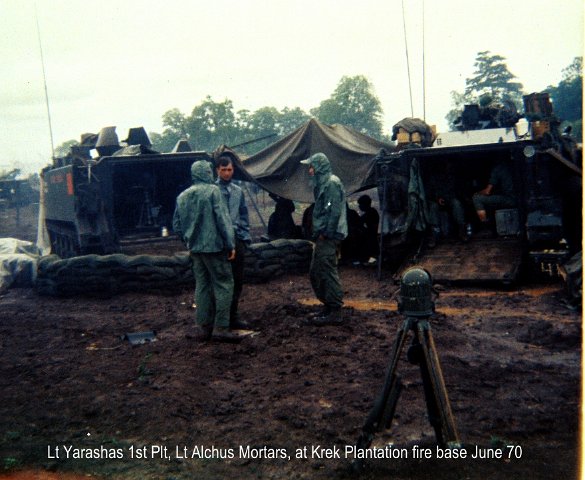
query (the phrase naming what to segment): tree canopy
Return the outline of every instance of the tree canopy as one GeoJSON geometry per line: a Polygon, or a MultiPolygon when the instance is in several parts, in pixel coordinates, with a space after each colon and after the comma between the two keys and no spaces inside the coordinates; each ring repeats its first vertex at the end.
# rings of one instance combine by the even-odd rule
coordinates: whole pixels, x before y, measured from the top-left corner
{"type": "MultiPolygon", "coordinates": [[[[300,126],[313,116],[323,123],[347,125],[362,133],[379,140],[389,141],[382,131],[382,107],[372,85],[364,75],[342,77],[332,95],[308,113],[297,107],[278,109],[267,105],[255,111],[245,110],[235,111],[232,100],[215,101],[209,95],[187,115],[175,107],[162,115],[163,133],[148,132],[154,149],[163,152],[170,152],[179,140],[186,139],[194,150],[212,151],[221,145],[238,146],[238,151],[247,154],[254,154],[300,126]]],[[[512,101],[518,110],[522,109],[522,85],[508,69],[504,57],[485,51],[476,54],[474,75],[466,80],[466,86],[463,92],[451,91],[453,109],[445,116],[452,128],[465,104],[476,103],[484,106],[512,101]]],[[[563,78],[558,85],[548,87],[558,117],[571,123],[577,132],[581,132],[582,104],[582,57],[576,57],[571,65],[563,70],[563,78]]],[[[57,156],[64,156],[77,141],[69,140],[55,148],[57,156]]]]}
{"type": "Polygon", "coordinates": [[[552,100],[555,114],[564,122],[572,124],[574,128],[574,134],[579,137],[581,136],[582,126],[583,106],[583,57],[575,57],[572,63],[563,70],[563,75],[562,79],[557,86],[550,86],[547,88],[552,100]]]}
{"type": "Polygon", "coordinates": [[[221,145],[233,146],[242,145],[238,150],[250,154],[257,152],[300,126],[313,116],[324,123],[331,124],[339,123],[353,128],[360,132],[378,139],[382,139],[381,105],[369,81],[363,76],[348,77],[344,76],[331,96],[308,114],[300,108],[284,108],[280,111],[274,107],[266,106],[252,112],[248,110],[234,112],[233,101],[226,99],[218,103],[208,95],[202,103],[194,107],[190,115],[185,115],[177,109],[168,110],[163,116],[163,134],[150,133],[153,148],[161,151],[170,151],[180,139],[187,139],[193,149],[211,151],[221,145]]]}
{"type": "Polygon", "coordinates": [[[513,81],[516,77],[509,71],[507,66],[504,62],[506,58],[499,55],[493,55],[488,51],[478,52],[474,65],[476,69],[473,77],[466,79],[465,95],[477,96],[477,99],[488,95],[492,101],[499,102],[506,100],[513,100],[519,108],[522,103],[522,92],[523,86],[521,83],[513,81]]]}
{"type": "Polygon", "coordinates": [[[474,75],[466,80],[466,87],[463,93],[452,91],[451,95],[454,108],[445,116],[452,128],[455,121],[461,114],[464,105],[476,103],[485,106],[492,104],[502,104],[512,101],[517,109],[521,111],[522,105],[523,86],[520,82],[514,81],[515,77],[508,69],[503,56],[491,54],[488,50],[477,53],[474,65],[475,67],[474,75]]]}
{"type": "Polygon", "coordinates": [[[177,109],[168,110],[163,116],[163,134],[150,133],[151,140],[155,149],[164,152],[169,152],[180,139],[187,139],[194,150],[214,151],[220,145],[234,146],[241,145],[240,151],[246,153],[252,153],[261,149],[275,141],[277,137],[289,133],[310,118],[308,114],[298,108],[293,109],[285,108],[280,111],[273,107],[263,107],[253,112],[246,110],[234,111],[233,102],[228,99],[218,102],[207,96],[202,103],[194,107],[190,115],[184,115],[177,109]]]}
{"type": "Polygon", "coordinates": [[[379,100],[373,91],[373,87],[366,77],[360,75],[352,77],[343,76],[332,95],[327,99],[321,102],[319,106],[311,110],[311,114],[325,124],[340,124],[349,126],[362,133],[377,139],[381,139],[383,135],[382,130],[382,108],[379,100]]]}

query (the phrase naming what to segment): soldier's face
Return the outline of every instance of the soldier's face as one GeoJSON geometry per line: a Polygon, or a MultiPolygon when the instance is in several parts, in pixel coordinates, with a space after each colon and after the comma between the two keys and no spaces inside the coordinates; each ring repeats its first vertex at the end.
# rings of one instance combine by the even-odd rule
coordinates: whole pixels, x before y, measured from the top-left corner
{"type": "Polygon", "coordinates": [[[314,176],[315,174],[315,170],[313,166],[310,166],[309,169],[309,174],[310,176],[314,176]]]}
{"type": "Polygon", "coordinates": [[[217,170],[218,174],[218,175],[222,180],[227,182],[231,180],[234,172],[233,165],[229,164],[225,166],[219,166],[217,170]]]}

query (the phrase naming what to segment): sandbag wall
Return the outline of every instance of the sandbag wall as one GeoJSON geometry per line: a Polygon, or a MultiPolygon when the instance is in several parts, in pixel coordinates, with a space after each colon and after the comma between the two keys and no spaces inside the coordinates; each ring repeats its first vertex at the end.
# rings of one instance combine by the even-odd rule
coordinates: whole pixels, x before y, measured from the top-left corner
{"type": "Polygon", "coordinates": [[[89,255],[63,259],[55,255],[43,257],[38,262],[37,271],[36,290],[40,295],[71,296],[82,294],[111,295],[118,293],[133,291],[170,291],[182,285],[193,285],[193,278],[190,259],[187,254],[168,256],[157,256],[145,255],[129,256],[121,254],[104,255],[89,255]]]}
{"type": "Polygon", "coordinates": [[[308,272],[313,248],[313,244],[306,240],[297,240],[279,239],[271,242],[263,243],[256,243],[249,246],[246,252],[244,271],[244,281],[248,283],[262,283],[286,273],[294,273],[298,274],[308,272]]]}
{"type": "MultiPolygon", "coordinates": [[[[194,282],[189,255],[185,253],[171,256],[161,256],[143,255],[131,256],[116,254],[103,256],[89,255],[65,259],[52,255],[42,257],[37,263],[37,276],[35,286],[39,294],[56,296],[93,295],[110,295],[131,291],[172,292],[185,286],[193,287],[194,282]]],[[[312,250],[312,243],[304,240],[286,240],[282,239],[271,242],[252,244],[247,248],[245,262],[245,283],[261,283],[286,273],[303,273],[308,271],[312,250]]]]}

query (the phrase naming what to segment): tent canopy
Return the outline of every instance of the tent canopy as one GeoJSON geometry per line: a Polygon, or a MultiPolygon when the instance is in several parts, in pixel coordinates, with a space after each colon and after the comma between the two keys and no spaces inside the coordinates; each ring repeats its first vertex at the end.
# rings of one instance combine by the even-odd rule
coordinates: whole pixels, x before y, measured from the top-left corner
{"type": "Polygon", "coordinates": [[[312,119],[305,124],[280,140],[242,162],[243,168],[260,186],[272,193],[284,198],[305,203],[313,203],[313,189],[307,167],[299,162],[315,153],[321,152],[327,155],[331,163],[333,173],[341,179],[348,195],[369,188],[376,186],[375,173],[375,156],[383,149],[389,153],[395,149],[392,145],[381,142],[342,125],[326,125],[312,119]]]}

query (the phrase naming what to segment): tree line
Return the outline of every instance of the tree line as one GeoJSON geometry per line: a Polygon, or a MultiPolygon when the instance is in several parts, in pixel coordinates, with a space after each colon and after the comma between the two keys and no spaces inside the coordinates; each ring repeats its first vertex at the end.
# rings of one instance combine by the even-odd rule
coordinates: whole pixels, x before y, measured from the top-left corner
{"type": "MultiPolygon", "coordinates": [[[[371,83],[364,75],[342,77],[333,93],[316,107],[307,112],[298,107],[278,109],[267,106],[254,111],[242,110],[235,111],[232,100],[214,101],[209,95],[187,115],[175,108],[163,113],[163,132],[149,132],[154,149],[163,152],[170,152],[179,140],[187,140],[193,150],[214,151],[220,144],[237,148],[238,152],[250,155],[259,151],[300,126],[313,117],[326,124],[343,124],[378,140],[389,142],[391,137],[383,132],[383,109],[371,83]]],[[[522,109],[523,86],[509,70],[504,57],[484,51],[477,54],[474,65],[476,69],[472,77],[466,79],[466,86],[463,92],[451,91],[453,108],[445,116],[452,130],[465,104],[498,105],[511,101],[520,113],[522,109]]],[[[573,126],[573,134],[580,138],[582,130],[582,57],[576,57],[572,63],[563,70],[563,77],[559,84],[545,89],[550,94],[557,117],[573,126]]],[[[56,156],[66,155],[70,146],[79,142],[71,140],[57,147],[56,156]]]]}
{"type": "Polygon", "coordinates": [[[371,83],[366,77],[360,75],[352,77],[343,76],[332,95],[307,113],[300,108],[284,108],[280,111],[273,107],[263,107],[255,111],[244,110],[234,111],[233,101],[227,99],[218,103],[208,96],[202,103],[194,107],[190,115],[185,115],[177,109],[168,110],[163,116],[163,133],[151,133],[151,140],[155,149],[162,151],[170,151],[179,139],[186,139],[194,150],[212,151],[220,145],[239,146],[238,151],[249,154],[259,151],[300,126],[313,117],[326,124],[340,123],[349,126],[366,135],[381,140],[385,139],[382,129],[382,107],[371,83]]]}
{"type": "MultiPolygon", "coordinates": [[[[494,55],[487,51],[477,53],[474,65],[475,69],[473,76],[466,79],[466,86],[463,92],[451,91],[453,108],[445,117],[451,128],[455,129],[454,125],[466,104],[478,104],[482,106],[499,106],[511,103],[519,113],[523,111],[522,96],[530,92],[523,91],[523,86],[509,70],[505,62],[505,57],[494,55]]],[[[582,132],[582,100],[583,78],[583,57],[575,57],[572,63],[562,71],[562,79],[557,86],[548,86],[544,91],[549,93],[553,105],[554,113],[565,125],[570,124],[573,128],[573,134],[577,138],[581,138],[582,132]]]]}

